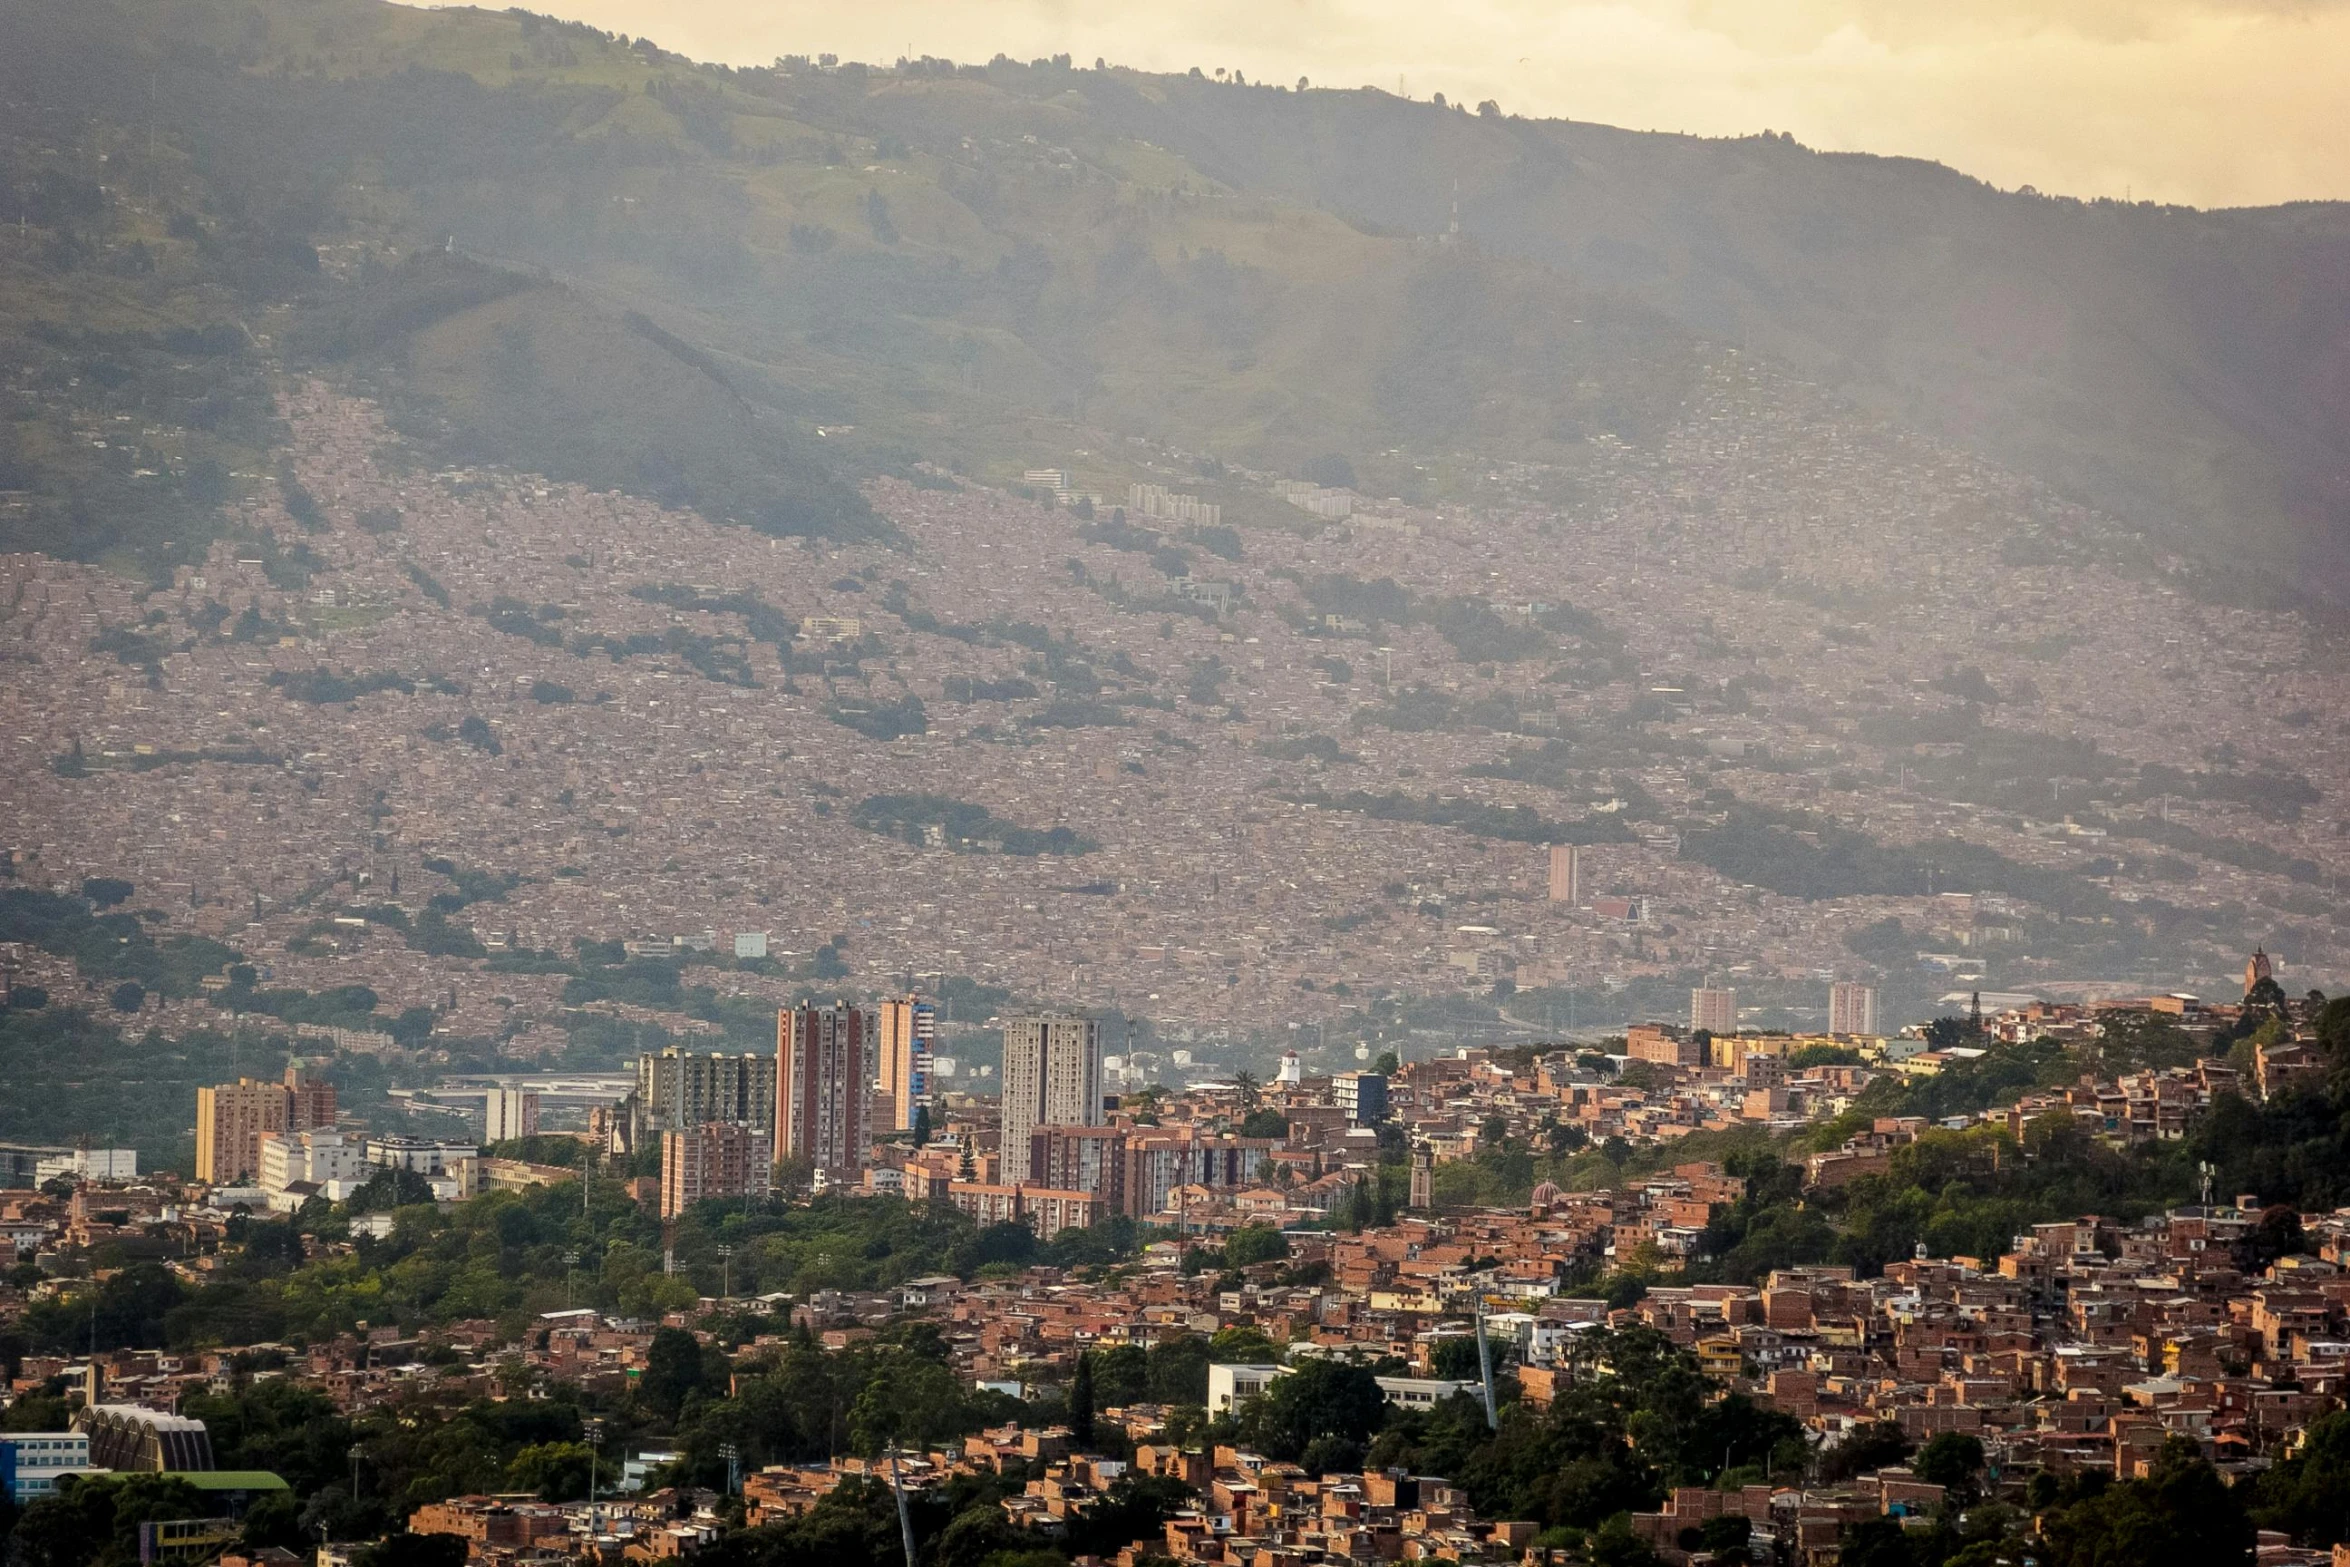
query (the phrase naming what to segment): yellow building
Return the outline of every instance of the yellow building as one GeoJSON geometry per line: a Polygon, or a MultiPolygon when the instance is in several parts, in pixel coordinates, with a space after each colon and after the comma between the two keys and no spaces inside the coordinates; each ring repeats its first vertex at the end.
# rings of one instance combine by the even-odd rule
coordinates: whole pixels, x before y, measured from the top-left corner
{"type": "Polygon", "coordinates": [[[196,1136],[196,1180],[217,1185],[257,1176],[261,1165],[261,1140],[265,1134],[287,1131],[293,1097],[282,1084],[240,1077],[236,1083],[198,1089],[196,1136]]]}

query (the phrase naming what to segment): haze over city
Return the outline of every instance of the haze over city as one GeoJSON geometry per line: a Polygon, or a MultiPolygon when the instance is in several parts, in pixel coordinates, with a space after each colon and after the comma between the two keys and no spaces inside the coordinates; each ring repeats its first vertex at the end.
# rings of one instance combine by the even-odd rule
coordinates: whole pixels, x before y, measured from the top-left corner
{"type": "Polygon", "coordinates": [[[581,0],[562,14],[345,0],[0,0],[0,1562],[10,1567],[1362,1567],[1407,1561],[1558,1567],[2350,1567],[2350,212],[2338,144],[2350,13],[2336,5],[1482,4],[786,6],[581,0]]]}

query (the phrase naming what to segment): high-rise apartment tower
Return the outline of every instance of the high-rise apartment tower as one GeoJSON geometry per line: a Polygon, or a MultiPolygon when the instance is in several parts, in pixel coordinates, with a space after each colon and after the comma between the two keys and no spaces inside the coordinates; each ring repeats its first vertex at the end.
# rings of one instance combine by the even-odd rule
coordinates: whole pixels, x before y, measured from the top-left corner
{"type": "Polygon", "coordinates": [[[1831,985],[1828,1032],[1838,1035],[1875,1035],[1879,1032],[1877,1020],[1878,998],[1875,987],[1860,982],[1838,981],[1831,985]]]}
{"type": "Polygon", "coordinates": [[[873,1076],[869,1061],[879,1029],[874,1011],[843,1001],[828,1007],[807,1006],[779,1012],[774,1127],[776,1159],[806,1159],[831,1185],[854,1181],[868,1160],[873,1076]]]}
{"type": "Polygon", "coordinates": [[[914,1126],[916,1110],[928,1101],[931,1057],[936,1033],[936,1011],[932,1004],[914,995],[883,1000],[878,1007],[879,1037],[879,1091],[884,1114],[882,1130],[908,1130],[914,1126]]]}
{"type": "Polygon", "coordinates": [[[1102,1049],[1098,1022],[1082,1016],[1062,1014],[1016,1017],[1005,1020],[1003,1043],[1002,1147],[1008,1160],[1028,1148],[1031,1131],[1038,1125],[1084,1126],[1101,1124],[1102,1049]]]}
{"type": "Polygon", "coordinates": [[[1714,1035],[1734,1034],[1738,1028],[1736,993],[1735,989],[1704,987],[1691,990],[1691,1031],[1703,1030],[1714,1035]]]}

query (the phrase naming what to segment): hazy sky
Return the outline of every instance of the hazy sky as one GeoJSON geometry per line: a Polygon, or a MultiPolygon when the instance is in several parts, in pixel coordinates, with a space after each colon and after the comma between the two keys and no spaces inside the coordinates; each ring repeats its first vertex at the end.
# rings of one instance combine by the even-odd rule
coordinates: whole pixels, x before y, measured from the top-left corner
{"type": "Polygon", "coordinates": [[[825,52],[882,63],[912,52],[969,60],[1066,54],[1151,69],[1237,68],[1253,79],[1406,88],[1413,97],[1496,98],[1510,111],[1712,135],[1783,129],[1810,146],[1932,157],[2002,186],[2227,205],[2350,195],[2350,0],[1147,0],[531,0],[537,8],[636,35],[698,58],[764,64],[779,54],[825,52]]]}

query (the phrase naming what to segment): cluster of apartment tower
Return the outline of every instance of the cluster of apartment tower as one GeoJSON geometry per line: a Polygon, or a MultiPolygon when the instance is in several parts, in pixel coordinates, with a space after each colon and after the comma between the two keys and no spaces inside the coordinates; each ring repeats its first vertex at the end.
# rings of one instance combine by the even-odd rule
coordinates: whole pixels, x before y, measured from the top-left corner
{"type": "MultiPolygon", "coordinates": [[[[661,1139],[663,1214],[673,1214],[706,1198],[763,1194],[777,1166],[795,1166],[817,1187],[857,1183],[867,1167],[875,1136],[918,1130],[932,1103],[931,1070],[936,1021],[931,1003],[909,995],[869,1005],[846,1002],[780,1011],[774,1054],[705,1054],[673,1049],[640,1057],[633,1114],[643,1135],[661,1139]]],[[[1041,1015],[1006,1019],[1001,1082],[1004,1146],[1024,1148],[1037,1126],[1097,1126],[1102,1118],[1102,1053],[1098,1023],[1080,1015],[1041,1015]]]]}
{"type": "Polygon", "coordinates": [[[196,1179],[208,1184],[225,1185],[262,1170],[265,1139],[291,1132],[334,1129],[337,1117],[337,1091],[331,1081],[309,1074],[298,1061],[288,1066],[281,1082],[240,1077],[236,1083],[198,1088],[196,1135],[196,1179]]]}

